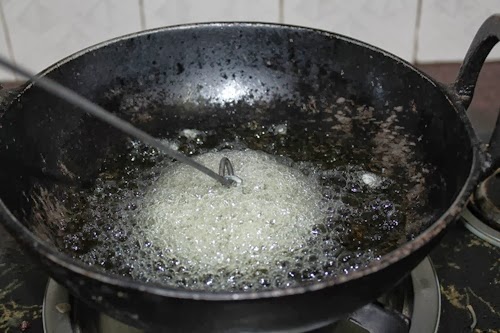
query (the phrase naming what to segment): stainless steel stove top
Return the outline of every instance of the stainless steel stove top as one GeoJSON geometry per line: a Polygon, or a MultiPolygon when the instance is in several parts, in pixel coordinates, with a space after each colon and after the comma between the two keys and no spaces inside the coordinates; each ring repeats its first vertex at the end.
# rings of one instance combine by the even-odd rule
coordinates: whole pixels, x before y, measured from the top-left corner
{"type": "MultiPolygon", "coordinates": [[[[358,310],[347,319],[315,331],[315,333],[428,333],[437,332],[441,310],[441,297],[438,279],[431,260],[427,258],[412,271],[411,275],[392,291],[374,302],[358,310]]],[[[91,309],[75,299],[62,287],[53,280],[49,280],[45,294],[42,312],[44,331],[48,333],[140,333],[138,329],[128,326],[106,315],[91,309]]]]}

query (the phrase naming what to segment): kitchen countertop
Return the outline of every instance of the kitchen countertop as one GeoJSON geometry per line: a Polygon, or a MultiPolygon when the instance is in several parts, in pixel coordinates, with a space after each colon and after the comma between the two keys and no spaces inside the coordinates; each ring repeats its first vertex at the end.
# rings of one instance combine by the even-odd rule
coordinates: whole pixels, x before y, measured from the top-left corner
{"type": "Polygon", "coordinates": [[[48,278],[44,271],[38,267],[26,256],[18,245],[2,226],[0,226],[0,332],[7,333],[22,332],[20,328],[23,321],[27,321],[32,327],[26,332],[40,333],[43,332],[41,316],[43,298],[48,278]]]}
{"type": "MultiPolygon", "coordinates": [[[[460,223],[454,223],[449,229],[443,240],[433,251],[430,256],[436,268],[441,287],[442,301],[441,320],[438,333],[484,332],[500,333],[500,249],[489,244],[473,235],[460,223]],[[470,327],[473,321],[470,308],[474,311],[477,318],[477,324],[473,331],[470,327]]],[[[29,326],[25,331],[35,333],[43,332],[41,316],[43,297],[48,276],[29,259],[6,231],[0,225],[0,331],[5,333],[22,332],[22,325],[29,326]]],[[[498,108],[498,98],[500,91],[500,63],[490,63],[481,74],[476,95],[469,113],[480,138],[487,139],[498,108]]],[[[452,82],[458,69],[458,64],[444,64],[419,66],[441,82],[452,82]]]]}
{"type": "Polygon", "coordinates": [[[500,249],[482,240],[471,233],[460,222],[450,227],[444,239],[432,252],[430,256],[434,264],[440,282],[442,302],[441,320],[438,333],[485,332],[496,333],[500,332],[500,249]],[[470,329],[473,321],[471,311],[467,307],[469,304],[477,317],[477,324],[474,331],[470,329]]]}

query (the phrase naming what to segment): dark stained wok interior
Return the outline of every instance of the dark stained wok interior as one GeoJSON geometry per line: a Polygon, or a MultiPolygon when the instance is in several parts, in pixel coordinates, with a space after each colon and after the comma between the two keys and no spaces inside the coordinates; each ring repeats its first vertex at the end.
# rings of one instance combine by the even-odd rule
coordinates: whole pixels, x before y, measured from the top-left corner
{"type": "MultiPolygon", "coordinates": [[[[298,274],[300,283],[312,282],[361,268],[370,263],[346,257],[345,251],[356,258],[370,249],[373,261],[417,236],[450,206],[468,176],[472,162],[472,152],[466,130],[448,101],[430,81],[422,80],[420,74],[376,51],[339,39],[301,29],[285,32],[276,27],[248,30],[229,29],[204,31],[202,39],[200,30],[152,34],[140,39],[124,39],[107,47],[91,50],[48,73],[51,78],[75,90],[155,136],[177,141],[185,154],[197,154],[213,149],[227,147],[236,140],[249,148],[287,157],[296,162],[308,161],[321,170],[361,170],[387,176],[392,181],[382,193],[377,193],[378,205],[368,200],[372,194],[368,188],[358,188],[343,199],[348,206],[365,206],[361,212],[317,227],[321,229],[337,229],[339,247],[332,250],[340,264],[330,268],[330,274],[298,274]],[[189,141],[179,135],[179,130],[187,128],[204,132],[203,141],[189,141]],[[271,129],[286,123],[287,135],[277,136],[271,129]],[[390,217],[383,209],[385,201],[398,207],[390,217]]],[[[39,89],[29,87],[6,113],[0,114],[1,198],[20,221],[38,236],[75,258],[83,259],[95,244],[94,232],[108,232],[111,239],[116,231],[112,226],[115,215],[106,215],[116,203],[116,192],[121,189],[138,190],[129,178],[162,162],[164,158],[144,146],[137,160],[130,162],[132,151],[130,140],[117,131],[39,89]],[[96,207],[88,198],[103,177],[112,181],[96,207]]],[[[119,258],[110,246],[108,258],[95,268],[130,277],[130,267],[119,266],[119,258]]],[[[324,181],[331,185],[326,196],[336,196],[336,186],[354,186],[334,174],[324,181]]],[[[264,286],[269,288],[290,286],[270,283],[264,286]]],[[[127,239],[127,230],[122,230],[121,238],[127,239]]],[[[174,281],[173,286],[189,287],[174,281]]]]}

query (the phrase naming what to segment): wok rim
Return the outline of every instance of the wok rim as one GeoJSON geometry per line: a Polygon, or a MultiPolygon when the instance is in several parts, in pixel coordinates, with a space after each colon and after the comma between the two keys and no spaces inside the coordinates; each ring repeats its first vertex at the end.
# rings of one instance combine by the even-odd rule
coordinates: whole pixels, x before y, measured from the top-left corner
{"type": "MultiPolygon", "coordinates": [[[[245,292],[236,292],[180,289],[163,285],[158,283],[142,282],[96,269],[92,266],[86,265],[66,254],[57,250],[47,242],[39,238],[19,221],[11,212],[0,197],[0,214],[5,215],[4,224],[9,229],[16,240],[20,241],[38,254],[49,260],[54,264],[74,273],[124,290],[151,294],[157,296],[193,300],[216,301],[239,301],[281,297],[312,292],[339,285],[364,277],[382,270],[408,256],[422,247],[443,231],[448,225],[458,217],[469,198],[479,178],[480,162],[480,142],[475,133],[463,107],[459,104],[453,94],[432,78],[408,62],[389,52],[359,40],[339,34],[319,29],[287,24],[258,22],[232,22],[210,22],[182,24],[156,28],[128,34],[101,42],[69,55],[40,72],[37,76],[45,76],[67,63],[88,53],[115,43],[146,35],[170,31],[215,28],[257,28],[286,29],[290,31],[308,31],[334,39],[339,39],[366,48],[383,55],[417,73],[422,79],[427,81],[442,93],[463,124],[468,134],[472,151],[472,159],[469,173],[461,189],[448,209],[415,238],[383,256],[378,260],[373,261],[366,267],[345,275],[286,288],[245,292]]],[[[35,83],[28,81],[15,97],[14,101],[21,97],[35,83]]],[[[6,109],[11,108],[11,103],[6,109]]]]}

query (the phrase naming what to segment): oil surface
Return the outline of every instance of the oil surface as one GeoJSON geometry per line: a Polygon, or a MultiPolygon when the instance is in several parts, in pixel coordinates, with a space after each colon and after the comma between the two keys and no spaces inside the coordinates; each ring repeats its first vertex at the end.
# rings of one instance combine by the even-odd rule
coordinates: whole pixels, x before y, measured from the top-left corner
{"type": "MultiPolygon", "coordinates": [[[[343,99],[334,120],[327,113],[325,121],[332,121],[331,132],[308,131],[299,123],[269,123],[253,121],[240,126],[219,126],[217,130],[187,129],[168,135],[167,144],[181,152],[213,162],[225,153],[235,157],[250,151],[257,164],[265,160],[294,178],[291,187],[283,187],[281,194],[289,196],[277,204],[288,210],[291,204],[301,204],[303,209],[295,210],[289,226],[284,219],[275,218],[276,227],[268,215],[258,221],[258,210],[224,224],[228,229],[216,230],[216,212],[200,217],[196,225],[196,199],[196,193],[188,191],[177,197],[169,190],[182,184],[172,179],[172,175],[184,172],[182,167],[156,151],[132,140],[128,145],[127,152],[106,157],[94,184],[73,194],[68,200],[71,213],[67,219],[62,250],[85,263],[110,272],[142,281],[182,288],[235,291],[286,287],[350,273],[364,267],[408,240],[408,225],[417,225],[419,213],[427,208],[427,199],[423,190],[425,175],[431,167],[422,163],[412,156],[414,143],[407,136],[398,133],[397,118],[394,114],[384,122],[371,117],[371,111],[361,110],[358,118],[348,115],[353,110],[343,99]],[[380,132],[369,141],[361,134],[368,129],[380,132]],[[176,222],[185,224],[180,228],[174,228],[175,216],[183,216],[176,222]],[[249,236],[244,242],[227,238],[249,236]],[[301,202],[298,193],[290,193],[300,188],[304,196],[301,202]],[[168,206],[172,211],[158,216],[168,206]],[[339,133],[338,139],[324,139],[339,133]],[[241,230],[234,222],[240,220],[241,230]],[[160,197],[151,195],[159,191],[160,197]],[[180,206],[180,213],[174,210],[180,206]]],[[[197,189],[217,191],[215,181],[212,185],[203,185],[197,189]]],[[[229,210],[224,210],[218,219],[224,220],[229,210]]],[[[244,166],[236,162],[236,173],[244,166]]],[[[208,182],[214,181],[199,174],[208,182]]],[[[197,175],[192,171],[195,183],[197,175]]]]}

